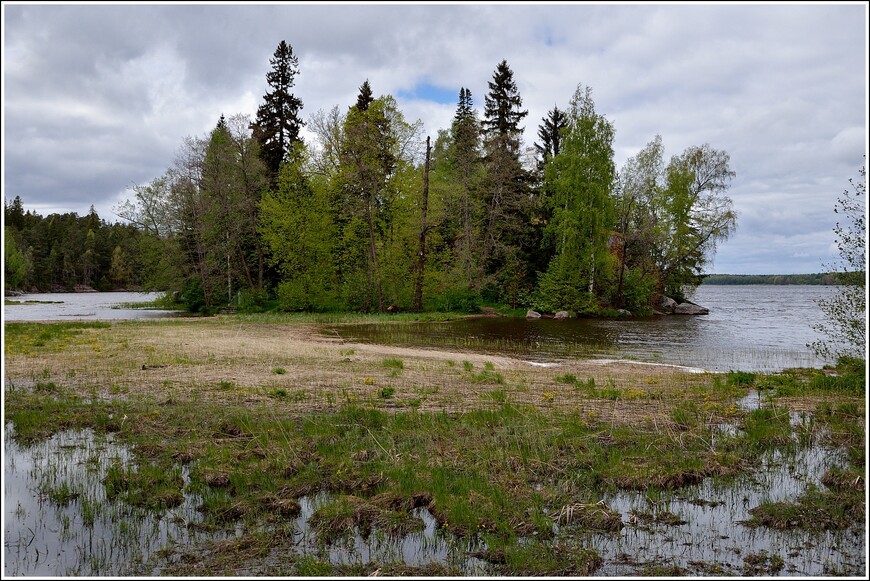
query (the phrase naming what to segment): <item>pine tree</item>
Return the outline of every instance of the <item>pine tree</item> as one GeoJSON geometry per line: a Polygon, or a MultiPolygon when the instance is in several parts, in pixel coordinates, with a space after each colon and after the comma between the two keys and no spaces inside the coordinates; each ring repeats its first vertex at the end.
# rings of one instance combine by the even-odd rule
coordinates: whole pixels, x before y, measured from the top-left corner
{"type": "Polygon", "coordinates": [[[275,182],[282,162],[286,161],[296,144],[301,141],[298,133],[303,124],[298,114],[304,103],[291,93],[295,77],[298,73],[298,59],[293,53],[292,47],[282,40],[270,61],[272,68],[265,78],[272,89],[263,96],[264,102],[258,109],[256,120],[252,126],[254,137],[260,145],[260,156],[270,173],[271,181],[275,182]]]}

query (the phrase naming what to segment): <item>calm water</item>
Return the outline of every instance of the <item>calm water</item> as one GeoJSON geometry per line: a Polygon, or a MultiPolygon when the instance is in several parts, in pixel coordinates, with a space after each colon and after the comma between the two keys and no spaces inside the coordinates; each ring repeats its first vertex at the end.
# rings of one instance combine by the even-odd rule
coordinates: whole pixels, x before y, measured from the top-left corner
{"type": "Polygon", "coordinates": [[[162,310],[118,308],[120,304],[152,301],[160,297],[164,293],[120,292],[110,292],[108,293],[40,293],[28,294],[16,297],[7,297],[7,301],[14,301],[22,304],[5,305],[3,311],[4,321],[83,320],[116,320],[149,318],[170,316],[175,312],[162,310]],[[25,301],[38,301],[40,302],[26,305],[25,301]]]}
{"type": "Polygon", "coordinates": [[[580,358],[617,358],[702,368],[711,371],[778,371],[790,367],[820,367],[826,362],[818,359],[807,345],[820,338],[811,325],[826,321],[815,301],[821,297],[830,297],[837,289],[829,286],[710,286],[699,287],[692,301],[710,309],[710,314],[697,316],[674,315],[627,320],[574,320],[491,318],[465,319],[443,323],[334,325],[326,329],[331,335],[337,334],[347,341],[385,343],[511,354],[539,362],[557,362],[580,358]]]}

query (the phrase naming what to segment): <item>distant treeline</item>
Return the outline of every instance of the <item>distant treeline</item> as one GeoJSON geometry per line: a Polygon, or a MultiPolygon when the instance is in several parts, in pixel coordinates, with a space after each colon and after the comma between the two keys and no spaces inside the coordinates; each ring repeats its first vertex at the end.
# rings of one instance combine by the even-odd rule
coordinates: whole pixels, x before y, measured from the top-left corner
{"type": "Polygon", "coordinates": [[[828,273],[818,273],[814,274],[763,275],[742,275],[720,274],[709,275],[705,277],[702,284],[711,285],[830,285],[837,284],[836,274],[828,273]]]}

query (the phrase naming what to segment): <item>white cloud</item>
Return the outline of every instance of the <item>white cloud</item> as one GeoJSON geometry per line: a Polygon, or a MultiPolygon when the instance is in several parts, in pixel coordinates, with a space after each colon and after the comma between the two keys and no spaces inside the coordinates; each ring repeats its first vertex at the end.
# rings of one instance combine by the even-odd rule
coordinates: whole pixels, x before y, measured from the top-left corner
{"type": "MultiPolygon", "coordinates": [[[[496,65],[505,58],[513,70],[526,109],[526,146],[533,144],[540,121],[554,105],[565,108],[579,82],[592,88],[597,108],[614,123],[616,160],[620,164],[660,133],[668,157],[703,142],[728,152],[737,175],[729,192],[739,216],[736,236],[721,245],[713,265],[716,272],[813,271],[812,261],[829,258],[835,200],[864,162],[867,139],[867,5],[857,4],[629,4],[505,4],[355,5],[351,4],[93,5],[3,4],[4,194],[21,196],[26,208],[84,211],[111,207],[130,184],[148,182],[169,167],[184,135],[200,136],[213,127],[220,114],[254,113],[267,89],[265,78],[275,46],[285,39],[299,58],[300,72],[293,91],[304,101],[303,120],[318,110],[352,105],[362,81],[369,79],[376,94],[396,94],[424,82],[443,87],[470,88],[479,111],[496,65]]],[[[455,107],[417,99],[398,99],[407,121],[423,120],[426,137],[449,127],[455,107]]]]}

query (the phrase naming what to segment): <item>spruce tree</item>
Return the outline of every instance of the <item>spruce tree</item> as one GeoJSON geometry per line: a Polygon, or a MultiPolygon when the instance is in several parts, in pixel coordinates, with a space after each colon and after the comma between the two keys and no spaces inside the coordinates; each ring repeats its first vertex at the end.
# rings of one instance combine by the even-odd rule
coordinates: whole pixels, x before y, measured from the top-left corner
{"type": "Polygon", "coordinates": [[[256,120],[253,125],[254,137],[260,145],[260,156],[269,171],[273,185],[277,177],[281,163],[287,160],[296,144],[300,142],[299,132],[303,123],[299,117],[299,113],[303,105],[302,101],[291,93],[295,77],[298,73],[298,59],[293,53],[293,48],[282,39],[271,60],[272,70],[268,72],[266,78],[271,90],[264,95],[264,103],[258,108],[256,120]]]}
{"type": "Polygon", "coordinates": [[[374,100],[371,88],[368,80],[367,79],[359,89],[360,91],[356,105],[357,110],[363,112],[367,110],[369,106],[374,100]]]}
{"type": "Polygon", "coordinates": [[[539,124],[538,136],[541,140],[541,144],[535,143],[535,149],[540,154],[539,165],[541,170],[548,160],[557,156],[560,152],[562,139],[560,133],[567,125],[567,116],[558,107],[554,106],[542,120],[541,126],[539,124]]]}
{"type": "Polygon", "coordinates": [[[529,112],[522,110],[522,100],[519,94],[517,86],[513,78],[513,72],[504,59],[497,67],[493,75],[493,80],[488,83],[489,93],[485,98],[485,106],[483,128],[488,140],[498,137],[504,143],[509,146],[518,157],[519,150],[519,139],[523,129],[518,125],[529,112]]]}
{"type": "Polygon", "coordinates": [[[483,229],[481,259],[484,269],[483,286],[488,286],[498,299],[516,305],[522,296],[533,285],[533,271],[530,264],[529,249],[534,245],[531,241],[533,232],[530,226],[531,210],[531,199],[529,195],[529,175],[520,162],[521,135],[523,130],[519,124],[529,111],[522,110],[522,100],[509,65],[504,59],[497,67],[489,86],[489,93],[485,98],[485,117],[482,122],[486,157],[486,173],[482,189],[482,201],[486,208],[486,219],[483,229]]]}

